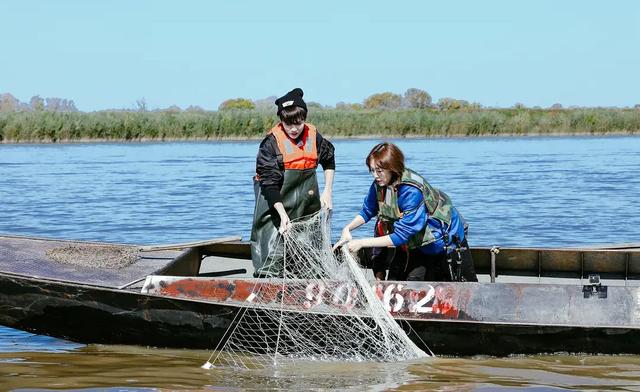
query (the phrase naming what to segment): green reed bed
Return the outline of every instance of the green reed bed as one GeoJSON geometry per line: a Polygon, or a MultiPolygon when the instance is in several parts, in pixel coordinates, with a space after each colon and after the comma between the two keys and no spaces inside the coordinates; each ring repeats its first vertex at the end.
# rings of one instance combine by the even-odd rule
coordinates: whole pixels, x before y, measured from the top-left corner
{"type": "MultiPolygon", "coordinates": [[[[640,110],[636,109],[479,109],[442,111],[434,109],[388,111],[374,110],[360,110],[314,109],[310,114],[309,121],[315,124],[324,135],[338,137],[394,136],[419,137],[472,136],[584,134],[634,134],[640,132],[640,110]]],[[[212,112],[164,111],[142,112],[123,111],[81,112],[65,113],[41,111],[0,113],[0,141],[7,143],[21,142],[112,141],[238,139],[259,138],[276,123],[277,117],[271,113],[252,110],[237,110],[212,112]]]]}

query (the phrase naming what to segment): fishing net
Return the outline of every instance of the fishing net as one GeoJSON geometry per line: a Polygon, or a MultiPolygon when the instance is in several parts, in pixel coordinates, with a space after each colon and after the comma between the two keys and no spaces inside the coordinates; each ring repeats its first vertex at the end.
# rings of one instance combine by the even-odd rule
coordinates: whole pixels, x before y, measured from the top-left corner
{"type": "Polygon", "coordinates": [[[255,369],[262,369],[282,361],[296,359],[334,361],[397,361],[428,356],[412,342],[379,300],[353,255],[344,246],[334,253],[331,248],[328,218],[323,212],[292,223],[292,228],[283,236],[278,236],[269,262],[281,264],[282,278],[262,279],[258,281],[224,337],[221,345],[211,356],[203,367],[222,366],[255,369]]]}
{"type": "Polygon", "coordinates": [[[46,255],[50,258],[60,263],[70,264],[87,267],[94,267],[114,269],[124,268],[134,263],[140,259],[137,248],[131,246],[109,245],[77,244],[68,244],[62,247],[54,248],[46,250],[46,255]]]}

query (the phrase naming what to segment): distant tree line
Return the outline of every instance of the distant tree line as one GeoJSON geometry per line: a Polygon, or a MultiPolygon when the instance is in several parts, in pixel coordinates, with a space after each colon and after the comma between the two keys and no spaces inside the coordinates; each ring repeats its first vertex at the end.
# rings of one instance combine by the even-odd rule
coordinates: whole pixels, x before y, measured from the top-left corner
{"type": "MultiPolygon", "coordinates": [[[[342,110],[361,110],[365,109],[378,110],[385,110],[389,111],[411,109],[433,109],[448,110],[466,108],[481,108],[480,104],[452,98],[443,98],[434,104],[431,95],[424,90],[414,88],[410,88],[402,95],[389,92],[377,93],[368,97],[361,103],[350,103],[340,102],[336,104],[335,109],[342,110]]],[[[227,110],[273,110],[273,103],[277,97],[273,96],[259,101],[254,101],[244,98],[227,99],[219,105],[218,110],[222,111],[227,110]]],[[[309,102],[307,106],[317,109],[332,109],[332,107],[324,106],[315,102],[309,102]]]]}
{"type": "MultiPolygon", "coordinates": [[[[371,95],[361,103],[339,103],[333,108],[313,102],[306,103],[310,109],[309,121],[314,123],[327,137],[425,137],[508,135],[605,134],[636,134],[640,132],[640,105],[632,108],[564,108],[558,103],[549,108],[527,108],[518,102],[510,108],[484,108],[478,104],[452,98],[442,98],[434,104],[430,95],[425,90],[409,89],[402,95],[386,92],[371,95]]],[[[72,101],[55,98],[33,97],[28,104],[19,102],[9,94],[0,94],[0,142],[55,142],[95,140],[115,141],[166,140],[204,140],[261,138],[277,121],[274,108],[275,96],[255,101],[243,98],[225,100],[216,111],[208,111],[194,105],[184,110],[176,106],[158,110],[149,110],[144,99],[138,100],[134,109],[79,112],[72,101]]]]}
{"type": "Polygon", "coordinates": [[[33,96],[28,103],[22,102],[9,93],[2,93],[0,96],[0,112],[33,111],[69,112],[76,112],[78,111],[73,100],[58,98],[54,97],[42,98],[39,96],[33,96]]]}

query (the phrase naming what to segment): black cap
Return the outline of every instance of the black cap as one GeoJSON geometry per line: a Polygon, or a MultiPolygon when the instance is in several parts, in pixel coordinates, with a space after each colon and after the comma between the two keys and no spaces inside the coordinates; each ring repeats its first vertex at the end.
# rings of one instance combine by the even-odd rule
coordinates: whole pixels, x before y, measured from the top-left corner
{"type": "Polygon", "coordinates": [[[296,106],[302,108],[306,111],[307,110],[307,106],[303,99],[303,90],[299,88],[295,88],[280,98],[276,99],[275,103],[277,106],[277,115],[279,116],[283,108],[287,107],[296,106]]]}

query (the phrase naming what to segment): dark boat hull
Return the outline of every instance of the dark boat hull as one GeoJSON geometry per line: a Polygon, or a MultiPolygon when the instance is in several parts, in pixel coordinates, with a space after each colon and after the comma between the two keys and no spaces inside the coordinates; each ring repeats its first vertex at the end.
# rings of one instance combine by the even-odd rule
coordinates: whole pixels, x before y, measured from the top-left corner
{"type": "MultiPolygon", "coordinates": [[[[429,347],[437,355],[499,355],[558,352],[625,353],[640,354],[640,252],[634,247],[622,249],[541,249],[507,248],[499,250],[486,248],[472,249],[477,271],[496,283],[408,282],[379,282],[376,286],[377,295],[413,340],[423,348],[429,347]],[[604,279],[601,286],[589,286],[590,274],[598,273],[604,279]],[[558,284],[565,280],[571,280],[571,284],[558,284]]],[[[209,241],[205,244],[185,244],[139,249],[137,262],[124,267],[60,264],[47,255],[53,250],[66,246],[103,249],[106,244],[4,236],[0,236],[0,325],[83,343],[121,344],[210,350],[216,348],[256,284],[255,280],[244,278],[207,278],[203,276],[232,275],[241,262],[250,260],[249,244],[244,242],[209,241]],[[208,256],[214,260],[209,264],[232,266],[232,270],[203,273],[202,263],[208,256]],[[142,290],[141,280],[157,278],[155,287],[163,289],[154,293],[147,284],[142,290]]],[[[340,303],[334,303],[326,296],[323,304],[339,312],[340,303]]],[[[293,304],[292,311],[306,312],[310,307],[293,304]]],[[[311,281],[302,284],[318,284],[311,281]]]]}
{"type": "Polygon", "coordinates": [[[0,275],[0,296],[3,309],[0,315],[0,324],[14,328],[82,343],[121,344],[163,347],[212,349],[217,345],[238,309],[221,305],[150,296],[134,292],[12,276],[0,275]]]}
{"type": "MultiPolygon", "coordinates": [[[[240,308],[238,306],[143,294],[137,292],[0,274],[0,300],[3,308],[0,314],[0,324],[23,330],[84,343],[118,344],[201,349],[215,349],[240,308]]],[[[461,317],[459,312],[456,317],[423,319],[396,316],[399,322],[419,346],[425,348],[425,344],[437,355],[501,355],[551,352],[640,353],[640,331],[635,327],[613,326],[538,325],[522,323],[491,322],[484,320],[474,320],[472,313],[461,317]]],[[[622,303],[620,312],[632,310],[622,303]]]]}
{"type": "MultiPolygon", "coordinates": [[[[620,354],[640,354],[640,331],[634,328],[618,328],[612,329],[602,328],[543,326],[508,324],[496,325],[472,323],[430,323],[410,322],[412,328],[416,331],[421,339],[427,342],[430,349],[437,355],[453,355],[457,356],[480,355],[506,356],[516,354],[567,353],[620,354]]],[[[412,340],[417,341],[416,337],[409,333],[412,340]]]]}

